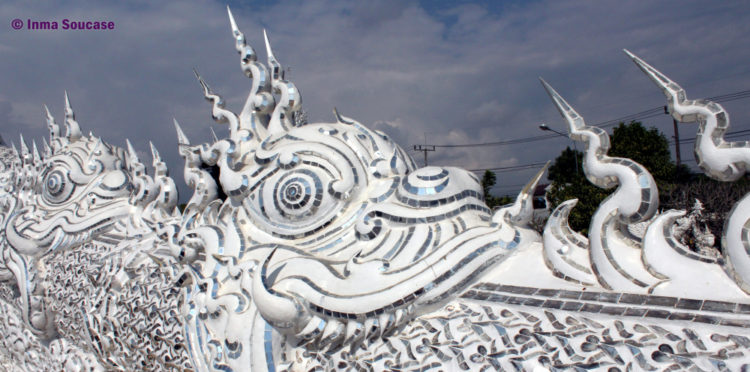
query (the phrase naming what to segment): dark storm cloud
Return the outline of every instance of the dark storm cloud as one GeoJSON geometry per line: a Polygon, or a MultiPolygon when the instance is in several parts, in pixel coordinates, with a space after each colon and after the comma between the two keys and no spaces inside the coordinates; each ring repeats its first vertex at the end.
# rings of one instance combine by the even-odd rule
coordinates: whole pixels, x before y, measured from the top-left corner
{"type": "MultiPolygon", "coordinates": [[[[620,51],[627,47],[683,85],[692,98],[750,89],[750,27],[745,20],[750,6],[742,2],[586,2],[582,1],[487,4],[463,2],[442,4],[409,2],[282,2],[275,4],[233,5],[234,15],[249,41],[263,57],[262,29],[267,28],[276,54],[300,90],[311,121],[331,121],[333,107],[371,127],[385,131],[407,149],[416,143],[450,144],[486,142],[540,135],[537,125],[542,122],[563,131],[563,123],[536,80],[544,76],[591,124],[665,104],[662,95],[620,51]]],[[[67,88],[82,128],[118,146],[128,137],[141,154],[147,153],[149,139],[154,142],[166,160],[185,200],[188,192],[182,184],[182,162],[177,153],[171,118],[176,117],[194,143],[209,140],[211,125],[221,137],[228,130],[210,121],[209,106],[203,99],[191,71],[194,66],[235,111],[242,106],[251,82],[240,71],[223,3],[207,2],[185,3],[96,3],[92,2],[36,3],[10,3],[0,5],[2,19],[0,38],[0,135],[17,142],[19,132],[38,141],[46,134],[41,106],[46,102],[61,123],[63,92],[67,88]],[[117,24],[113,31],[13,30],[10,25],[13,18],[39,20],[108,20],[117,24]]],[[[514,146],[448,149],[442,148],[429,156],[432,164],[456,165],[471,169],[535,163],[554,158],[570,142],[563,138],[514,146]]],[[[534,171],[497,174],[501,192],[519,188],[534,171]]],[[[750,127],[746,102],[728,103],[735,130],[750,127]]],[[[672,123],[666,115],[645,123],[667,131],[672,123]]],[[[690,137],[695,127],[687,125],[681,132],[690,137]]],[[[691,152],[686,144],[683,154],[691,152]]]]}

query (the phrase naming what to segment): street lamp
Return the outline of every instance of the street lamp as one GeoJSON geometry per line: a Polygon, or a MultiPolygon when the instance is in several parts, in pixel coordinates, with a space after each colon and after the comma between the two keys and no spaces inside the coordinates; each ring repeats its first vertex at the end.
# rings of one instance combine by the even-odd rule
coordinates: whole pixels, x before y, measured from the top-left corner
{"type": "MultiPolygon", "coordinates": [[[[563,137],[569,138],[568,135],[564,134],[549,127],[544,123],[543,123],[539,125],[539,128],[544,131],[550,131],[559,135],[563,137]]],[[[573,140],[574,150],[574,158],[575,162],[576,174],[579,174],[579,168],[577,158],[577,150],[576,141],[573,140]]]]}

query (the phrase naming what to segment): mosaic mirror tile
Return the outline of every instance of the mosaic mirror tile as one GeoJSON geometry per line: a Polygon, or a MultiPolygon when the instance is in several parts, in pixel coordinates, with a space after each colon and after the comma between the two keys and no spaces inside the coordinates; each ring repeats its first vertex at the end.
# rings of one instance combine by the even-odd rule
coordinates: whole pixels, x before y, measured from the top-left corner
{"type": "MultiPolygon", "coordinates": [[[[164,371],[346,370],[675,371],[734,371],[750,369],[750,197],[739,201],[725,221],[721,258],[689,251],[676,237],[677,220],[685,211],[658,211],[659,190],[648,169],[629,159],[609,157],[609,134],[591,125],[546,82],[542,83],[567,125],[571,137],[585,146],[584,170],[589,182],[615,191],[597,207],[586,237],[567,226],[574,199],[554,209],[541,236],[531,228],[532,191],[546,170],[542,168],[511,204],[492,212],[486,205],[478,178],[466,170],[450,167],[421,167],[386,135],[334,111],[335,123],[303,123],[294,119],[301,111],[300,91],[286,78],[265,34],[265,65],[229,13],[231,30],[243,73],[251,79],[251,92],[241,112],[231,112],[199,75],[198,79],[214,119],[228,126],[228,137],[194,145],[175,121],[186,182],[194,192],[183,211],[177,208],[177,188],[155,146],[149,171],[128,141],[123,148],[83,134],[66,93],[62,128],[47,109],[48,143],[0,149],[0,365],[8,370],[58,371],[133,370],[164,371]],[[641,235],[631,233],[632,226],[645,226],[641,235]]],[[[679,85],[632,53],[625,53],[666,94],[668,110],[677,121],[699,121],[695,151],[701,168],[711,178],[733,183],[750,167],[750,144],[724,141],[730,118],[718,103],[690,99],[679,85]]]]}

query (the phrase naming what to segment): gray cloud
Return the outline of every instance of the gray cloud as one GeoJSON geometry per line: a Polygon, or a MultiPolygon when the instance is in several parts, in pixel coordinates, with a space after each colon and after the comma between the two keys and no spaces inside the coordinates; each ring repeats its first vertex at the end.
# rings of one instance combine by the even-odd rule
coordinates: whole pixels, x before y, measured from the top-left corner
{"type": "MultiPolygon", "coordinates": [[[[743,2],[675,1],[671,2],[543,1],[503,6],[464,2],[454,6],[412,2],[365,2],[357,4],[341,1],[280,2],[275,4],[232,6],[239,25],[263,57],[262,29],[267,28],[276,54],[300,90],[311,121],[331,121],[333,107],[371,127],[387,132],[406,149],[422,141],[426,132],[428,143],[443,144],[487,142],[541,135],[536,126],[542,122],[563,131],[563,122],[539,85],[537,77],[544,76],[591,124],[665,104],[662,95],[620,51],[627,47],[681,83],[691,97],[701,98],[750,88],[750,25],[744,20],[750,6],[743,2]]],[[[63,90],[67,89],[82,127],[118,146],[128,137],[139,151],[148,153],[148,140],[153,141],[167,162],[185,201],[188,191],[181,181],[182,162],[177,152],[171,120],[175,116],[193,142],[208,141],[211,125],[220,136],[228,131],[210,120],[209,109],[191,73],[195,66],[216,92],[223,95],[230,108],[240,110],[251,83],[241,73],[222,2],[124,3],[67,2],[63,4],[12,2],[0,5],[4,30],[0,35],[0,121],[0,132],[6,140],[17,140],[19,132],[38,141],[46,134],[41,106],[46,102],[59,121],[62,117],[63,90]],[[13,18],[40,20],[111,20],[117,24],[114,31],[13,30],[9,25],[13,18]]],[[[553,159],[571,141],[562,138],[515,146],[445,149],[430,154],[430,163],[476,168],[527,164],[553,159]]],[[[517,191],[533,171],[498,173],[498,192],[517,191]]],[[[747,102],[737,101],[726,104],[735,119],[733,129],[749,128],[747,102]]],[[[664,115],[645,122],[669,133],[672,121],[664,115]]],[[[681,134],[692,137],[693,126],[685,125],[681,134]]],[[[691,154],[689,145],[683,146],[683,154],[691,154]]],[[[412,153],[421,164],[421,154],[412,153]]]]}

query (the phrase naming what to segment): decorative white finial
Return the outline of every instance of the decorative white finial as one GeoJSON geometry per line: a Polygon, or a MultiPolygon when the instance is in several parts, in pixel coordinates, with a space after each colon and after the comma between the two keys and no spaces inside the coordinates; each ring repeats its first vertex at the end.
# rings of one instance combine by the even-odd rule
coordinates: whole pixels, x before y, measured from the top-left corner
{"type": "MultiPolygon", "coordinates": [[[[740,179],[750,167],[750,144],[746,142],[728,142],[723,138],[730,126],[729,115],[720,104],[702,99],[688,100],[683,88],[637,56],[626,50],[624,51],[648,77],[660,88],[667,98],[670,113],[677,120],[683,122],[699,122],[698,137],[695,142],[694,151],[698,165],[708,176],[720,181],[730,182],[740,179]]],[[[725,270],[746,293],[750,293],[750,255],[747,248],[750,244],[746,228],[750,222],[750,196],[746,195],[732,208],[725,222],[722,239],[723,252],[726,259],[725,270]]]]}
{"type": "Polygon", "coordinates": [[[205,99],[213,103],[212,118],[218,123],[229,123],[230,131],[230,138],[237,140],[239,139],[237,134],[239,129],[239,121],[236,115],[229,110],[225,109],[223,99],[218,95],[213,93],[210,88],[194,68],[194,72],[203,90],[205,99]]]}
{"type": "Polygon", "coordinates": [[[534,209],[533,202],[533,198],[536,187],[539,181],[549,167],[550,161],[549,160],[531,179],[519,193],[514,203],[508,212],[506,217],[514,226],[527,226],[532,221],[534,209]]]}
{"type": "Polygon", "coordinates": [[[19,134],[21,150],[21,156],[25,158],[28,154],[29,156],[29,150],[27,145],[23,137],[23,134],[19,134]]]}
{"type": "Polygon", "coordinates": [[[150,140],[149,142],[150,148],[152,155],[153,161],[156,162],[161,162],[162,160],[158,151],[154,145],[150,140]]]}
{"type": "Polygon", "coordinates": [[[168,176],[168,169],[166,165],[163,161],[158,151],[153,143],[150,140],[149,143],[152,155],[152,160],[153,158],[152,164],[154,168],[154,177],[164,177],[168,176]]]}
{"type": "Polygon", "coordinates": [[[33,139],[32,142],[32,156],[34,163],[35,164],[39,164],[41,160],[41,158],[35,141],[33,139]]]}
{"type": "Polygon", "coordinates": [[[81,138],[81,133],[79,125],[75,119],[75,115],[70,103],[67,91],[65,91],[65,120],[67,133],[67,137],[70,143],[74,142],[81,138]]]}
{"type": "Polygon", "coordinates": [[[59,126],[56,123],[54,118],[51,114],[46,104],[44,107],[46,118],[47,125],[50,133],[50,142],[54,142],[55,139],[59,138],[60,132],[59,126]]]}
{"type": "MultiPolygon", "coordinates": [[[[615,192],[602,202],[593,216],[589,231],[589,258],[598,281],[604,288],[622,290],[640,290],[656,283],[656,278],[646,271],[643,266],[625,259],[628,251],[638,247],[640,243],[628,237],[611,233],[617,229],[619,225],[645,221],[653,216],[658,206],[658,191],[653,177],[643,166],[629,159],[621,158],[612,158],[606,155],[610,147],[609,135],[602,128],[586,125],[583,118],[544,80],[540,79],[556,107],[568,124],[570,136],[573,140],[585,142],[586,146],[583,165],[584,173],[590,182],[602,188],[618,187],[615,192]]],[[[551,231],[549,224],[545,230],[545,237],[551,231]]]]}
{"type": "Polygon", "coordinates": [[[127,152],[128,168],[136,177],[141,176],[145,174],[145,166],[141,163],[136,151],[129,140],[126,139],[127,152]]]}
{"type": "Polygon", "coordinates": [[[51,156],[52,152],[52,151],[49,145],[46,140],[47,139],[42,138],[43,144],[43,152],[44,158],[48,158],[51,156]]]}
{"type": "Polygon", "coordinates": [[[283,70],[280,64],[274,55],[272,49],[266,30],[264,28],[263,32],[265,44],[267,55],[267,59],[269,67],[271,67],[272,80],[277,80],[283,78],[283,70]]]}
{"type": "MultiPolygon", "coordinates": [[[[188,145],[190,144],[189,140],[181,128],[178,122],[174,117],[173,119],[173,123],[177,133],[178,140],[178,144],[181,145],[188,145]]],[[[213,128],[211,128],[212,133],[213,132],[213,128]]]]}
{"type": "Polygon", "coordinates": [[[126,145],[127,147],[129,160],[134,163],[139,162],[139,157],[138,159],[137,153],[133,147],[129,139],[126,139],[126,145]]]}

